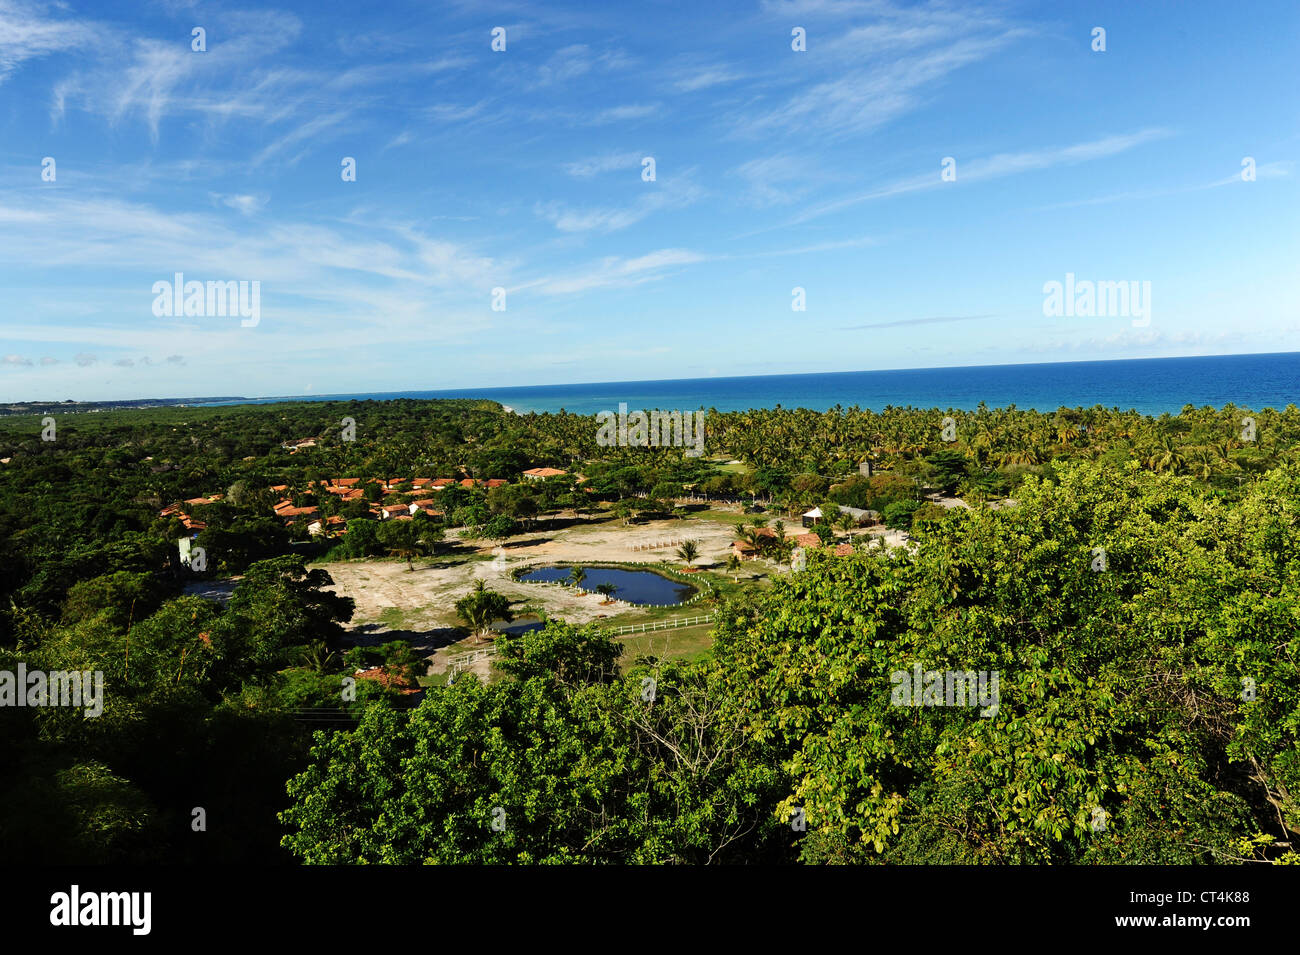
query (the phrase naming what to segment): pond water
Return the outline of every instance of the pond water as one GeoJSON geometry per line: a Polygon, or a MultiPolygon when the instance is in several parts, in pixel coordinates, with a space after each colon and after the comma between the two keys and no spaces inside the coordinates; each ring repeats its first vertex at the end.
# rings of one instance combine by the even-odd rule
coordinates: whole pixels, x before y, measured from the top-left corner
{"type": "Polygon", "coordinates": [[[183,590],[184,595],[189,596],[193,595],[217,602],[224,606],[229,600],[239,582],[234,580],[204,580],[191,582],[184,585],[183,590]]]}
{"type": "MultiPolygon", "coordinates": [[[[619,600],[638,605],[679,605],[697,594],[696,588],[686,583],[666,577],[648,570],[627,570],[612,568],[585,568],[586,575],[581,585],[583,589],[594,592],[603,583],[610,583],[616,588],[610,596],[619,600]]],[[[518,579],[524,582],[570,582],[571,567],[543,567],[533,569],[520,575],[518,579]]]]}
{"type": "Polygon", "coordinates": [[[492,623],[491,627],[499,633],[509,634],[513,636],[518,636],[524,633],[544,629],[545,624],[539,620],[525,618],[508,624],[504,621],[499,620],[492,623]]]}

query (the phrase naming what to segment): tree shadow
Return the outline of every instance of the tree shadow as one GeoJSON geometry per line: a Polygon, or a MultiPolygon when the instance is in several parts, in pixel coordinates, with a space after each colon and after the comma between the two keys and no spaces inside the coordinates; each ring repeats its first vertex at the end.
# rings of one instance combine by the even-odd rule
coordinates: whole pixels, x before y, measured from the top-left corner
{"type": "Polygon", "coordinates": [[[354,628],[349,635],[354,645],[373,647],[396,640],[406,641],[420,655],[431,655],[438,650],[463,640],[472,634],[466,627],[440,627],[423,630],[398,629],[394,630],[382,629],[382,624],[365,624],[354,628]]]}
{"type": "Polygon", "coordinates": [[[506,550],[525,548],[552,542],[554,538],[548,537],[539,537],[526,540],[504,542],[500,545],[506,550]]]}

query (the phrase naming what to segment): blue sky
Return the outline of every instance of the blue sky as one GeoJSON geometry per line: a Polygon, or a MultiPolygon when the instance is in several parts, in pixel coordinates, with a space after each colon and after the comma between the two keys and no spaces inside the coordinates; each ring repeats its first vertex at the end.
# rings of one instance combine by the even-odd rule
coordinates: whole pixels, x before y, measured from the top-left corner
{"type": "Polygon", "coordinates": [[[0,400],[328,393],[1300,350],[1300,168],[1300,3],[923,3],[823,0],[718,3],[308,3],[257,7],[197,2],[0,2],[0,400]],[[152,286],[179,271],[190,281],[260,281],[261,318],[254,328],[228,317],[155,317],[152,286]],[[1043,285],[1069,273],[1081,280],[1151,282],[1151,324],[1136,328],[1128,317],[1045,317],[1043,285]],[[356,182],[342,181],[342,157],[356,158],[356,182]],[[191,50],[193,27],[206,30],[206,53],[191,50]],[[806,312],[792,311],[792,288],[806,289],[806,312]],[[956,181],[941,180],[942,158],[956,159],[956,181]],[[791,50],[793,28],[806,30],[806,52],[791,50]],[[1106,29],[1106,52],[1093,51],[1093,27],[1106,29]],[[490,49],[496,26],[505,27],[506,51],[490,49]],[[655,158],[655,182],[641,179],[645,156],[655,158]],[[495,287],[506,289],[505,311],[490,308],[495,287]],[[1256,180],[1242,181],[1243,158],[1255,160],[1256,180]],[[43,158],[55,159],[55,181],[42,180],[43,158]]]}

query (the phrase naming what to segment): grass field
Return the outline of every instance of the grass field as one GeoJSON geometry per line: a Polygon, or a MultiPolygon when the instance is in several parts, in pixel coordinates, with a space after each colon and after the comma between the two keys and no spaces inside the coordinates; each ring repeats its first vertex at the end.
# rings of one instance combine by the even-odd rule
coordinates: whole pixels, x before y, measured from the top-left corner
{"type": "Polygon", "coordinates": [[[617,638],[617,642],[624,647],[619,666],[626,672],[640,656],[653,657],[663,660],[676,659],[692,661],[704,658],[711,652],[713,623],[699,626],[677,628],[617,638]]]}

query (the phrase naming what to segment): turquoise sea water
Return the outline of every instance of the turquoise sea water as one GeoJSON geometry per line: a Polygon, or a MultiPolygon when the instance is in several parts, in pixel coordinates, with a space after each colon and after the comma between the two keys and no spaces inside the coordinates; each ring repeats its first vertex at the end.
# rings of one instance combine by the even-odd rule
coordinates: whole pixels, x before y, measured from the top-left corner
{"type": "Polygon", "coordinates": [[[1075,406],[1132,409],[1149,414],[1176,413],[1186,404],[1220,407],[1229,402],[1256,411],[1265,407],[1282,408],[1300,401],[1300,353],[1269,354],[827,373],[483,388],[318,396],[301,396],[298,400],[485,397],[506,404],[519,413],[566,410],[587,415],[604,410],[617,412],[619,403],[626,403],[631,410],[657,408],[667,410],[715,409],[723,411],[777,406],[824,410],[835,406],[880,409],[888,405],[946,409],[974,409],[982,400],[989,408],[1012,406],[1046,411],[1075,406]]]}

